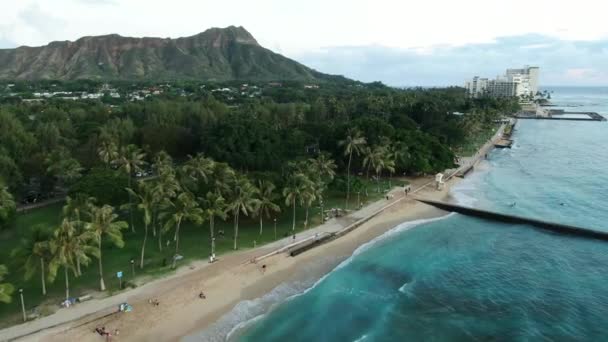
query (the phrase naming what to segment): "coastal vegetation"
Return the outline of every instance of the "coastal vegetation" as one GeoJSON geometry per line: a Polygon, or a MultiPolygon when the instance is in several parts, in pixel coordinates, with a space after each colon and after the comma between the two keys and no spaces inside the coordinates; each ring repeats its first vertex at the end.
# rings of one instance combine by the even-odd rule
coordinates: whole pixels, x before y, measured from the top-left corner
{"type": "MultiPolygon", "coordinates": [[[[307,89],[304,84],[295,82],[272,86],[259,84],[260,97],[228,97],[211,89],[220,89],[218,85],[184,83],[173,86],[180,95],[166,94],[140,101],[71,100],[51,99],[40,102],[12,100],[0,105],[0,191],[0,255],[12,272],[5,278],[27,293],[29,309],[44,303],[56,306],[64,290],[66,299],[97,289],[112,292],[119,290],[115,272],[124,271],[128,287],[175,268],[183,260],[204,259],[233,249],[248,248],[291,235],[324,221],[330,208],[356,209],[362,202],[381,198],[389,187],[401,184],[392,176],[429,174],[453,167],[456,155],[481,133],[496,127],[496,119],[515,110],[518,102],[507,99],[468,99],[460,88],[434,89],[397,89],[378,84],[331,83],[307,89]],[[17,214],[17,201],[24,207],[68,195],[64,202],[17,214]],[[57,274],[63,277],[63,287],[56,282],[57,274]],[[264,229],[271,221],[274,229],[264,229]],[[183,89],[192,90],[181,97],[183,89]]],[[[17,313],[18,305],[0,305],[0,317],[17,313]]],[[[15,288],[6,285],[0,294],[9,294],[15,288]]],[[[56,83],[58,87],[78,87],[71,83],[56,83]]],[[[224,84],[222,89],[233,89],[236,84],[224,84]]],[[[118,83],[112,86],[120,90],[123,84],[118,83]]]]}

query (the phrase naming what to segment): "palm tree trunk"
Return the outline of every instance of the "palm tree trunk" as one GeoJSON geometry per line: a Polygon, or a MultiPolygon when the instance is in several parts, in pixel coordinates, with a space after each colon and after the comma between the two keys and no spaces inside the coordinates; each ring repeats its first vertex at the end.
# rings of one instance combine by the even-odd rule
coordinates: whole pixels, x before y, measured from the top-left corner
{"type": "Polygon", "coordinates": [[[144,264],[144,260],[145,250],[147,240],[148,232],[148,225],[146,222],[144,226],[145,228],[144,239],[142,245],[140,261],[140,269],[143,269],[144,264]]]}
{"type": "Polygon", "coordinates": [[[235,218],[234,223],[235,221],[234,230],[234,250],[237,250],[238,246],[237,247],[238,233],[238,227],[239,213],[238,208],[237,211],[235,213],[235,218]]]}
{"type": "Polygon", "coordinates": [[[42,290],[42,294],[45,295],[46,295],[46,291],[45,276],[45,272],[44,259],[42,258],[40,258],[41,266],[41,274],[42,290]]]}
{"type": "Polygon", "coordinates": [[[105,291],[105,285],[103,277],[102,260],[101,244],[101,240],[100,238],[98,243],[99,253],[99,260],[98,258],[99,266],[100,283],[100,287],[101,291],[105,291]]]}
{"type": "MultiPolygon", "coordinates": [[[[130,220],[131,230],[134,234],[135,232],[134,221],[133,217],[132,202],[132,196],[130,192],[129,193],[129,208],[130,220]]],[[[131,188],[131,175],[129,172],[128,177],[128,186],[130,190],[131,188]]]]}
{"type": "Polygon", "coordinates": [[[152,214],[152,223],[153,233],[153,237],[156,237],[156,226],[157,216],[155,212],[153,213],[152,214]]]}
{"type": "Polygon", "coordinates": [[[348,209],[348,205],[350,194],[350,170],[352,158],[352,150],[349,155],[349,159],[347,169],[347,191],[346,200],[345,209],[348,209]]]}
{"type": "Polygon", "coordinates": [[[376,172],[377,180],[377,192],[380,193],[380,183],[379,172],[376,172]]]}
{"type": "Polygon", "coordinates": [[[210,233],[211,249],[211,253],[213,257],[215,253],[214,230],[214,217],[215,216],[211,215],[209,225],[210,223],[210,233]]]}
{"type": "Polygon", "coordinates": [[[76,259],[77,269],[77,275],[80,276],[81,276],[81,270],[80,261],[77,257],[76,259]]]}
{"type": "Polygon", "coordinates": [[[320,206],[321,212],[320,210],[321,218],[321,224],[323,224],[325,219],[324,212],[323,201],[320,197],[320,206]]]}
{"type": "Polygon", "coordinates": [[[293,205],[293,219],[292,228],[292,232],[295,232],[296,213],[295,207],[296,209],[296,203],[295,198],[294,196],[293,205]]]}
{"type": "Polygon", "coordinates": [[[263,233],[263,219],[261,211],[260,213],[260,218],[259,222],[260,228],[260,233],[258,234],[262,235],[263,233]]]}
{"type": "Polygon", "coordinates": [[[173,258],[172,267],[174,270],[176,267],[176,256],[178,255],[179,241],[179,231],[181,223],[181,221],[180,219],[177,223],[176,228],[176,235],[175,254],[173,258]]]}
{"type": "MultiPolygon", "coordinates": [[[[368,164],[367,168],[367,172],[366,170],[367,176],[367,183],[365,187],[365,194],[367,198],[368,195],[368,190],[369,178],[370,180],[369,175],[370,167],[368,164]]],[[[359,205],[359,203],[356,204],[359,205]]]]}
{"type": "Polygon", "coordinates": [[[305,220],[304,225],[304,229],[306,230],[308,226],[309,207],[307,203],[306,207],[305,220]]]}
{"type": "Polygon", "coordinates": [[[158,241],[159,251],[163,252],[161,251],[163,250],[162,248],[162,231],[163,230],[159,229],[158,234],[158,241]]]}
{"type": "Polygon", "coordinates": [[[67,266],[64,266],[65,281],[66,291],[66,300],[70,299],[69,298],[69,281],[68,270],[67,266]]]}

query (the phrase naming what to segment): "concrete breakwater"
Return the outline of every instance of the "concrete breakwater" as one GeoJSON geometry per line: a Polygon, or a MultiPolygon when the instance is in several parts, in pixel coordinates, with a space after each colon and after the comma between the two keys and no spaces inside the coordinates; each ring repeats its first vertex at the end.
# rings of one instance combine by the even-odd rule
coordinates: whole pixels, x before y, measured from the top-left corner
{"type": "Polygon", "coordinates": [[[462,206],[443,202],[421,199],[415,199],[418,201],[446,211],[459,213],[464,215],[477,217],[485,219],[507,223],[528,224],[544,230],[555,232],[561,234],[608,241],[608,232],[600,231],[587,228],[573,226],[541,220],[506,214],[462,206]]]}

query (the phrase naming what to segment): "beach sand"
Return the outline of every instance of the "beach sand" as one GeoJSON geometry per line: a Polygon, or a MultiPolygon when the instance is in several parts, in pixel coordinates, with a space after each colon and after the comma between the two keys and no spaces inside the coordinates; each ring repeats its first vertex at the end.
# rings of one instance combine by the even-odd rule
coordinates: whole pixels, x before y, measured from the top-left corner
{"type": "MultiPolygon", "coordinates": [[[[276,247],[271,246],[225,255],[219,262],[208,264],[203,262],[195,263],[192,269],[182,270],[175,275],[143,286],[129,292],[128,301],[133,307],[133,312],[112,314],[106,317],[86,317],[27,336],[20,340],[53,341],[99,341],[103,338],[93,330],[97,327],[105,327],[109,332],[119,328],[119,335],[111,337],[113,341],[173,341],[207,328],[228,312],[240,301],[261,297],[283,282],[290,281],[298,278],[299,271],[321,260],[333,260],[323,269],[317,270],[319,277],[328,272],[340,262],[348,258],[356,248],[391,229],[403,222],[408,221],[442,216],[447,213],[410,199],[406,199],[385,210],[353,231],[339,238],[294,257],[282,253],[264,259],[256,263],[250,263],[251,258],[270,253],[276,247]],[[149,299],[157,299],[161,304],[156,306],[149,303],[149,299]],[[201,299],[198,295],[203,290],[207,299],[201,299]],[[265,263],[266,271],[262,273],[262,267],[265,263]]],[[[449,189],[459,180],[453,177],[440,192],[429,186],[415,194],[412,198],[418,196],[429,199],[446,200],[449,195],[449,189]]],[[[399,191],[396,196],[404,196],[399,191]]]]}

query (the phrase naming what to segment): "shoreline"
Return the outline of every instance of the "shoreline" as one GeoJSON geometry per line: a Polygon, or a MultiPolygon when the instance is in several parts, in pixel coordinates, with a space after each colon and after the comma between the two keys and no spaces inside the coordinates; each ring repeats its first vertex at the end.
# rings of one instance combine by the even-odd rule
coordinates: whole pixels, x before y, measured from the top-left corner
{"type": "Polygon", "coordinates": [[[448,213],[415,201],[415,197],[421,195],[428,199],[447,200],[451,188],[461,180],[454,177],[461,168],[477,164],[492,147],[505,126],[501,126],[494,137],[481,147],[475,155],[463,158],[461,165],[456,170],[446,170],[445,183],[441,191],[435,190],[432,177],[418,178],[412,184],[412,194],[405,199],[401,189],[391,190],[396,199],[389,200],[390,205],[384,200],[379,200],[343,218],[331,220],[322,225],[301,233],[298,242],[313,238],[317,233],[338,232],[348,232],[338,238],[314,248],[294,258],[278,251],[291,244],[290,238],[284,239],[250,250],[241,251],[223,256],[219,262],[209,264],[204,260],[194,262],[177,270],[173,275],[153,281],[142,286],[99,301],[94,300],[57,314],[0,331],[0,340],[39,341],[63,341],[67,340],[98,341],[101,336],[93,332],[96,327],[105,326],[109,331],[120,330],[120,336],[114,336],[112,340],[146,341],[151,339],[175,341],[206,329],[232,310],[240,302],[262,297],[281,284],[297,278],[306,263],[312,264],[321,260],[332,260],[325,269],[318,271],[318,278],[331,271],[341,262],[349,258],[357,248],[405,222],[444,216],[448,213]],[[133,312],[116,314],[118,303],[127,302],[134,308],[133,312]],[[149,299],[158,299],[161,303],[158,307],[148,303],[149,299]],[[200,291],[204,291],[208,299],[201,300],[197,297],[200,291]],[[265,259],[257,264],[250,261],[261,257],[265,259]],[[268,265],[266,272],[261,271],[260,264],[268,265]]]}
{"type": "MultiPolygon", "coordinates": [[[[94,328],[104,326],[111,331],[120,329],[120,334],[112,340],[145,341],[152,339],[166,341],[178,341],[182,338],[202,331],[210,327],[236,306],[239,302],[259,298],[270,292],[282,283],[297,280],[301,275],[301,271],[322,260],[326,262],[325,266],[317,270],[316,277],[320,278],[331,271],[341,262],[349,258],[357,248],[403,223],[409,221],[442,217],[448,213],[415,201],[413,196],[404,201],[400,201],[342,237],[312,249],[296,257],[281,253],[273,255],[256,264],[249,262],[255,254],[261,254],[262,250],[255,250],[240,252],[225,256],[221,261],[195,270],[153,285],[151,290],[130,296],[128,301],[135,309],[129,313],[114,314],[89,321],[84,318],[69,324],[63,324],[57,327],[44,330],[18,340],[59,341],[73,340],[86,341],[99,341],[100,336],[94,332],[94,328]],[[153,306],[147,302],[152,298],[160,300],[160,306],[153,306]],[[204,291],[207,298],[203,300],[198,298],[199,291],[204,291]],[[267,265],[267,271],[262,273],[261,264],[267,265]]],[[[443,199],[448,198],[450,188],[461,180],[454,177],[445,184],[440,192],[428,186],[418,193],[426,198],[443,199]]]]}

